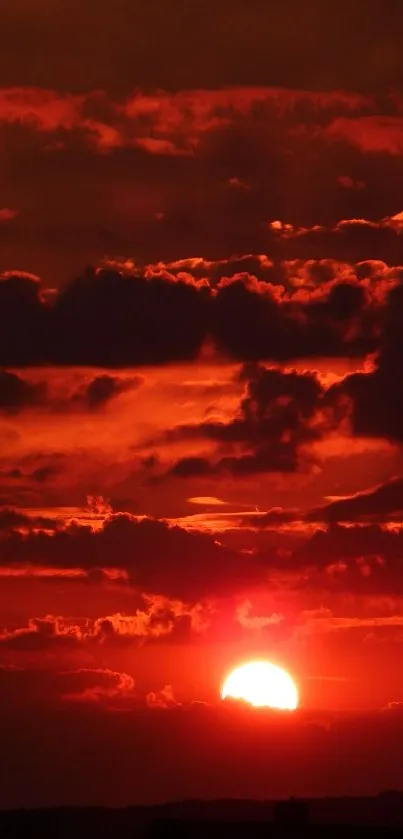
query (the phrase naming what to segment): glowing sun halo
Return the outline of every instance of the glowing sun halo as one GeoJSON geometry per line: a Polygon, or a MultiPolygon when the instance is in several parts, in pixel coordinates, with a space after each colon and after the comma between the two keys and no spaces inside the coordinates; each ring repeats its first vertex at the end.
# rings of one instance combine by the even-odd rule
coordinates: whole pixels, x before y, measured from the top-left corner
{"type": "Polygon", "coordinates": [[[296,685],[290,675],[283,669],[267,661],[252,661],[233,670],[224,683],[221,694],[223,698],[241,699],[255,707],[267,707],[293,711],[298,705],[298,693],[296,685]]]}

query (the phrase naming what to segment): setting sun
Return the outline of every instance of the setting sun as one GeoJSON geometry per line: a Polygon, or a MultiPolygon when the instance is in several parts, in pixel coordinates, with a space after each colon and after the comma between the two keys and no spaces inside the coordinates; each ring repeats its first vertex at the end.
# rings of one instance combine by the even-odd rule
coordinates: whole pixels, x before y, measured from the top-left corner
{"type": "Polygon", "coordinates": [[[294,710],[298,704],[298,693],[296,685],[290,675],[283,669],[267,661],[252,661],[233,670],[224,683],[221,694],[223,699],[230,698],[243,700],[256,707],[268,707],[286,710],[294,710]]]}

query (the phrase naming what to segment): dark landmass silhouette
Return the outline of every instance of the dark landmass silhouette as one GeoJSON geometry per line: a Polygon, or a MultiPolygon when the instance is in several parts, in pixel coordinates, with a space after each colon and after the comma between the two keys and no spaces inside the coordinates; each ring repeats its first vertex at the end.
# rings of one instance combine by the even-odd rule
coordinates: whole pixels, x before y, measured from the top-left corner
{"type": "Polygon", "coordinates": [[[165,837],[206,837],[210,839],[226,836],[235,839],[239,837],[314,836],[340,836],[351,827],[356,835],[375,836],[402,835],[403,823],[403,792],[387,791],[373,797],[347,797],[315,799],[291,799],[281,802],[244,800],[184,801],[152,806],[138,806],[123,808],[83,807],[71,807],[6,810],[0,811],[0,836],[4,839],[37,836],[46,839],[92,839],[110,839],[115,836],[135,839],[142,836],[158,839],[165,837]]]}

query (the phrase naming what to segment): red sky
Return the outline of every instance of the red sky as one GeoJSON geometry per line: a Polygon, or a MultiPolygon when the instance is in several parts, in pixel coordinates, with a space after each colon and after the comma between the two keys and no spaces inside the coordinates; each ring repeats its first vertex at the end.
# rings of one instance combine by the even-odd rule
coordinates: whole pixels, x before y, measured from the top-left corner
{"type": "Polygon", "coordinates": [[[354,794],[401,786],[403,595],[403,292],[403,108],[400,34],[403,14],[398,4],[339,3],[331,10],[319,2],[229,2],[180,5],[156,0],[143,4],[62,0],[2,1],[0,23],[5,46],[0,55],[0,630],[0,709],[6,745],[1,773],[0,806],[66,803],[137,803],[192,797],[354,794]],[[220,687],[231,666],[261,655],[289,669],[300,687],[300,710],[290,718],[221,704],[220,687]]]}

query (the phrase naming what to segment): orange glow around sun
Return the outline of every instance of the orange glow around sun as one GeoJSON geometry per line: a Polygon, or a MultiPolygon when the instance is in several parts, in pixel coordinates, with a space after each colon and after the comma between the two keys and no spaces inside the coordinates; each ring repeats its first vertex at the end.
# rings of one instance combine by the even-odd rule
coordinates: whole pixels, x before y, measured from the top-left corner
{"type": "Polygon", "coordinates": [[[229,698],[243,700],[255,707],[267,707],[285,710],[292,710],[298,707],[298,690],[293,680],[287,671],[267,661],[252,661],[233,670],[224,683],[221,695],[223,699],[229,698]]]}

